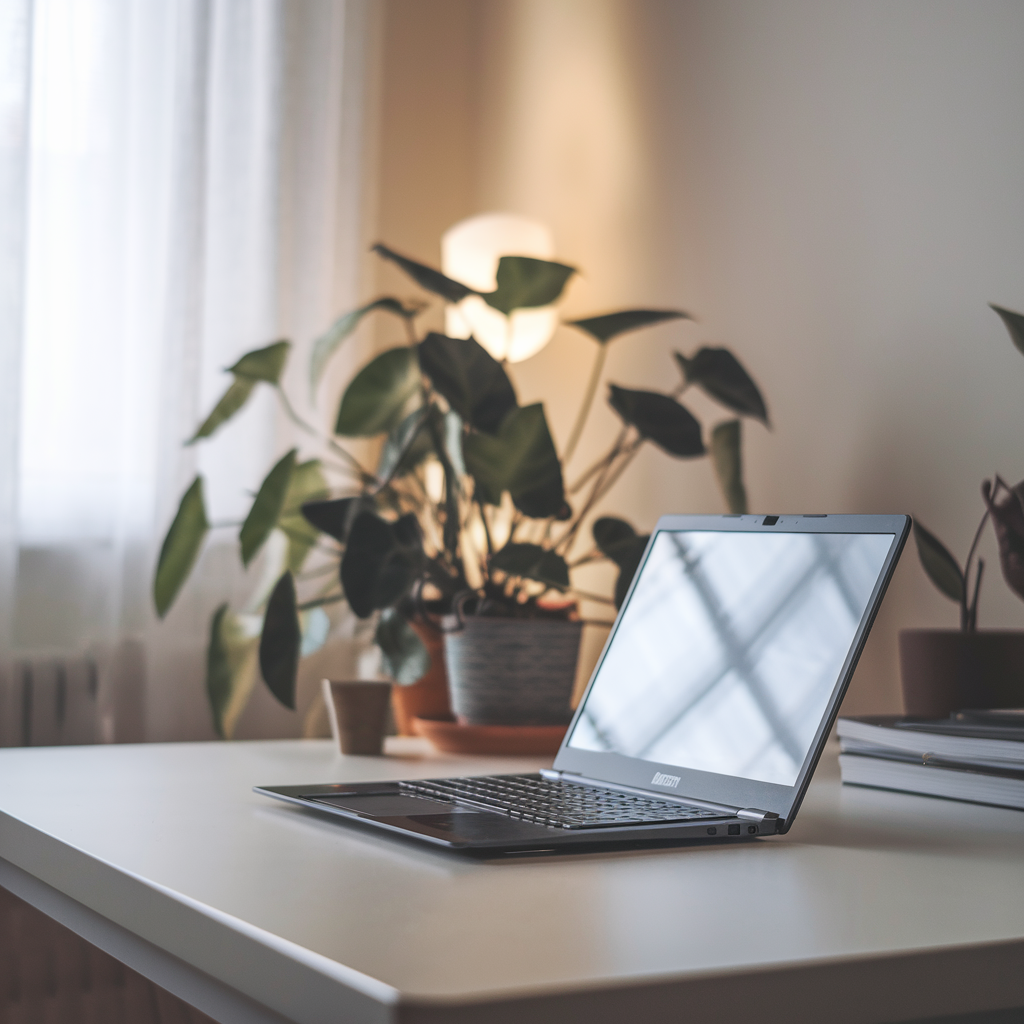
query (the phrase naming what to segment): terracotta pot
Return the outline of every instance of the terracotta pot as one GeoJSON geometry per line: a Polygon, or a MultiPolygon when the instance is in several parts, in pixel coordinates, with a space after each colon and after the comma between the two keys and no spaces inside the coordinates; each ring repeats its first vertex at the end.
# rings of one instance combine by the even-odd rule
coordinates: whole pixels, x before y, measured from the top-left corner
{"type": "Polygon", "coordinates": [[[581,622],[555,619],[507,619],[468,615],[464,618],[462,628],[444,635],[453,711],[460,722],[471,725],[560,725],[568,723],[572,713],[570,702],[575,678],[582,626],[581,622]]]}
{"type": "Polygon", "coordinates": [[[968,633],[952,630],[910,629],[899,632],[899,647],[902,684],[905,710],[908,715],[936,718],[946,717],[955,711],[970,708],[995,708],[1024,707],[1024,631],[990,630],[968,633]]]}
{"type": "Polygon", "coordinates": [[[382,755],[388,707],[392,683],[377,681],[332,681],[330,686],[334,715],[341,752],[345,754],[364,755],[382,755]]]}
{"type": "Polygon", "coordinates": [[[413,621],[411,625],[426,647],[431,659],[431,665],[426,674],[414,684],[404,686],[394,685],[392,693],[392,706],[399,735],[417,735],[412,720],[418,718],[445,721],[454,721],[450,705],[443,636],[437,628],[427,623],[413,621]]]}

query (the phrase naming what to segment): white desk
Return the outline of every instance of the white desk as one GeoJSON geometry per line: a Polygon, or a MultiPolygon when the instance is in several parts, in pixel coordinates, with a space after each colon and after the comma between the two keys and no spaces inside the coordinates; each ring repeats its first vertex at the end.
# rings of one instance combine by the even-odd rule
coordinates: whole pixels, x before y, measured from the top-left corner
{"type": "Polygon", "coordinates": [[[432,756],[415,740],[392,745],[399,758],[341,758],[325,740],[0,750],[0,883],[167,988],[222,1021],[471,1022],[754,1020],[764,1022],[891,1021],[1024,1006],[1024,814],[839,786],[833,754],[828,755],[789,836],[730,846],[479,862],[349,828],[251,794],[250,786],[528,769],[536,761],[432,756]]]}

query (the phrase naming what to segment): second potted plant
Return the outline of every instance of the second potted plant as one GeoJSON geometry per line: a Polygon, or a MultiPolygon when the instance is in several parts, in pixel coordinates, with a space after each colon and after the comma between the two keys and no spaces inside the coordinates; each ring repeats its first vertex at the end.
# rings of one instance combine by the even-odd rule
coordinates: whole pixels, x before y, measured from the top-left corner
{"type": "MultiPolygon", "coordinates": [[[[999,475],[981,484],[985,509],[962,567],[945,545],[916,521],[913,528],[922,566],[939,591],[960,606],[960,630],[904,629],[898,638],[905,713],[928,718],[944,717],[957,710],[972,708],[1003,708],[1024,706],[1024,630],[978,630],[978,602],[986,563],[977,554],[978,543],[989,519],[992,523],[998,544],[1003,577],[1010,589],[1024,600],[1024,481],[1011,488],[999,475]]],[[[995,306],[1017,348],[1024,354],[1024,315],[995,306]]]]}

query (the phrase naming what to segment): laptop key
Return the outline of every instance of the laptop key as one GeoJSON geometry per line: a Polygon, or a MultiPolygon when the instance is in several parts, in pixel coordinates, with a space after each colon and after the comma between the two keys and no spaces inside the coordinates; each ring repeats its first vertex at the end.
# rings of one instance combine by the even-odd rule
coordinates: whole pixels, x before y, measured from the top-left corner
{"type": "Polygon", "coordinates": [[[400,786],[419,795],[501,811],[516,819],[563,829],[599,828],[635,824],[649,824],[725,817],[721,813],[650,797],[615,792],[536,776],[492,776],[475,778],[402,781],[400,786]]]}

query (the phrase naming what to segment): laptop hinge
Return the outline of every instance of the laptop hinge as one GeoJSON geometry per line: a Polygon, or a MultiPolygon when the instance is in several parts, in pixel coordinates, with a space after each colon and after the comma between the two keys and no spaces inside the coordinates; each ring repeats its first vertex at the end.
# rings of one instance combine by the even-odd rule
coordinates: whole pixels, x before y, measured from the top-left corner
{"type": "Polygon", "coordinates": [[[770,812],[755,808],[741,808],[736,812],[738,817],[748,820],[760,822],[773,819],[778,819],[779,815],[774,812],[770,812]]]}
{"type": "Polygon", "coordinates": [[[539,774],[546,778],[554,780],[559,779],[584,785],[595,786],[622,792],[665,800],[669,802],[698,807],[739,816],[741,813],[752,820],[761,820],[772,817],[778,817],[769,812],[746,809],[742,812],[736,806],[710,802],[681,794],[670,794],[587,777],[568,772],[551,769],[540,769],[539,774]]]}

